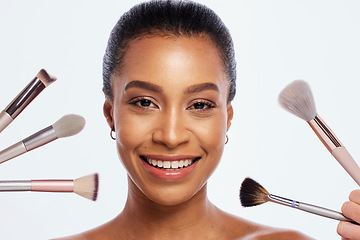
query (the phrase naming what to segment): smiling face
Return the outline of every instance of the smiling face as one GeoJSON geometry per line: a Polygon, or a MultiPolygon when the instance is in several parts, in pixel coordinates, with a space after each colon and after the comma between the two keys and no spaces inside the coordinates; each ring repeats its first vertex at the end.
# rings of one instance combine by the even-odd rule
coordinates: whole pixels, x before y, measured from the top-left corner
{"type": "Polygon", "coordinates": [[[110,126],[115,126],[117,147],[119,155],[129,175],[133,189],[154,202],[165,205],[176,205],[188,200],[204,186],[220,160],[224,147],[226,132],[229,127],[232,116],[232,107],[228,102],[229,86],[221,59],[216,48],[211,40],[205,37],[170,37],[151,36],[133,40],[129,45],[120,72],[112,76],[113,101],[106,99],[104,106],[104,113],[110,126]]]}

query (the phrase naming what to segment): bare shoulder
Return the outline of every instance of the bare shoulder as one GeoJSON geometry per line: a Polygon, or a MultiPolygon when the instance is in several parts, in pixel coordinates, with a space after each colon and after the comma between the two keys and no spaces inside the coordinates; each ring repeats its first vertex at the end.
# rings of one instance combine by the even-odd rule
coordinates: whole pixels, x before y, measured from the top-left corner
{"type": "Polygon", "coordinates": [[[289,240],[287,239],[296,240],[314,240],[314,239],[298,231],[294,230],[278,228],[273,227],[256,223],[224,212],[224,219],[229,230],[228,232],[232,232],[231,236],[227,236],[227,239],[242,240],[289,240]]]}
{"type": "Polygon", "coordinates": [[[50,240],[87,240],[100,239],[105,240],[109,238],[105,235],[106,231],[104,232],[102,231],[104,227],[105,226],[100,226],[93,229],[88,230],[77,234],[64,237],[56,238],[50,240]]]}
{"type": "MultiPolygon", "coordinates": [[[[217,239],[240,240],[289,240],[287,239],[296,240],[313,240],[313,239],[300,232],[293,230],[277,228],[253,222],[234,215],[230,214],[218,209],[216,216],[216,221],[212,225],[212,229],[216,230],[217,234],[217,239]]],[[[115,239],[120,240],[124,239],[129,240],[129,236],[136,235],[115,231],[119,229],[119,225],[114,225],[117,223],[109,222],[108,223],[91,230],[75,235],[63,238],[51,239],[54,240],[95,240],[99,239],[103,240],[110,239],[115,239]]]]}
{"type": "Polygon", "coordinates": [[[53,240],[93,240],[100,239],[104,240],[109,239],[106,233],[108,232],[104,231],[99,230],[102,228],[96,228],[78,234],[65,237],[50,239],[53,240]]]}
{"type": "Polygon", "coordinates": [[[80,237],[82,236],[77,236],[73,235],[75,236],[71,236],[60,238],[54,238],[50,240],[85,240],[85,238],[80,237]]]}
{"type": "Polygon", "coordinates": [[[265,229],[262,231],[260,231],[248,238],[242,239],[245,240],[251,240],[249,239],[256,240],[289,240],[287,239],[296,240],[314,240],[314,238],[310,238],[310,237],[300,232],[294,230],[270,228],[271,229],[265,229]]]}
{"type": "Polygon", "coordinates": [[[84,236],[82,235],[84,234],[76,234],[78,235],[69,236],[60,238],[55,238],[50,240],[85,240],[89,239],[84,236]]]}
{"type": "Polygon", "coordinates": [[[116,235],[116,233],[114,236],[114,229],[116,229],[112,226],[113,222],[114,221],[108,221],[110,222],[104,223],[104,224],[80,233],[73,235],[69,235],[71,236],[56,238],[50,240],[95,240],[102,239],[100,240],[116,239],[121,240],[125,238],[116,235]],[[113,238],[109,237],[112,236],[113,238]]]}
{"type": "Polygon", "coordinates": [[[88,231],[74,235],[65,237],[50,239],[53,240],[90,240],[101,239],[103,240],[108,239],[105,235],[101,236],[94,231],[90,230],[91,231],[88,231]]]}

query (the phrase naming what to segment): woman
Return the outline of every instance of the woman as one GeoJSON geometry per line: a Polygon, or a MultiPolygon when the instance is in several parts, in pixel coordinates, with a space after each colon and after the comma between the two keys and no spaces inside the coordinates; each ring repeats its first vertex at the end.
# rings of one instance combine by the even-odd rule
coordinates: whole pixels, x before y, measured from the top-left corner
{"type": "MultiPolygon", "coordinates": [[[[295,231],[274,228],[257,224],[221,211],[207,199],[207,181],[219,163],[227,138],[226,134],[230,127],[233,114],[231,102],[235,95],[235,80],[236,76],[233,44],[229,32],[217,15],[206,7],[192,2],[160,1],[137,5],[121,17],[111,33],[104,59],[103,71],[105,100],[104,107],[104,114],[111,130],[111,136],[116,142],[118,152],[122,162],[128,173],[128,198],[123,211],[111,221],[97,228],[65,239],[307,239],[311,238],[295,231]]],[[[344,213],[356,220],[350,213],[359,208],[359,192],[355,191],[351,202],[344,205],[344,213]]],[[[355,225],[340,223],[339,232],[342,236],[358,231],[355,225]]]]}

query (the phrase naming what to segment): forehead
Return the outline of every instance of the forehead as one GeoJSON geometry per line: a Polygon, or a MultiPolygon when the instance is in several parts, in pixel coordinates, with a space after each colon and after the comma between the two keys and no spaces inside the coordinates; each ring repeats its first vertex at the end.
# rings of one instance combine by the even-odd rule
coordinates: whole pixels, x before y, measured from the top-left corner
{"type": "Polygon", "coordinates": [[[123,84],[132,80],[139,80],[154,81],[157,83],[171,82],[176,83],[181,80],[190,84],[196,84],[200,82],[207,82],[212,81],[219,85],[228,85],[224,65],[217,48],[213,42],[209,37],[164,36],[146,36],[141,38],[135,39],[130,42],[124,56],[122,65],[117,77],[122,79],[123,84]]]}

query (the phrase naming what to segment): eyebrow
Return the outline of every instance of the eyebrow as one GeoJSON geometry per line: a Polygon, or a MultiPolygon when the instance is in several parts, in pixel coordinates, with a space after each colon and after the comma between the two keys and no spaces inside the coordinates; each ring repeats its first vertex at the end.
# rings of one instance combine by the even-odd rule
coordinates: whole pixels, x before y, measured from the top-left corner
{"type": "MultiPolygon", "coordinates": [[[[161,93],[163,89],[159,86],[155,84],[138,80],[134,80],[125,85],[124,91],[126,91],[131,88],[141,88],[155,92],[161,93]]],[[[184,92],[184,93],[189,94],[200,92],[206,90],[213,90],[217,92],[221,92],[219,88],[216,84],[207,82],[209,83],[202,83],[193,85],[187,88],[184,92]]]]}
{"type": "Polygon", "coordinates": [[[213,90],[217,92],[221,92],[220,91],[219,87],[216,84],[212,83],[208,83],[210,82],[206,83],[196,84],[189,87],[184,91],[185,93],[190,94],[200,92],[206,90],[213,90]]]}
{"type": "Polygon", "coordinates": [[[162,92],[162,88],[159,86],[158,85],[147,82],[142,81],[138,80],[135,80],[130,82],[125,86],[124,91],[125,91],[131,88],[141,88],[155,92],[162,92]]]}

